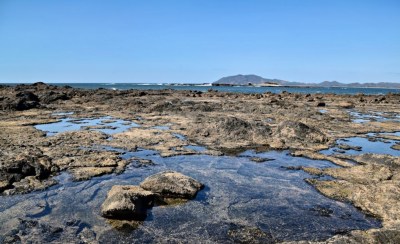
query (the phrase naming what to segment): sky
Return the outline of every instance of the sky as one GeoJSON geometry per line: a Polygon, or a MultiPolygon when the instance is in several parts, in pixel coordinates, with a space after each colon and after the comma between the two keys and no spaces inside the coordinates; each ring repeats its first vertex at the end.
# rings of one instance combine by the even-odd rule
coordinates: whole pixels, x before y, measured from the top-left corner
{"type": "Polygon", "coordinates": [[[206,83],[215,81],[224,76],[240,74],[254,74],[269,78],[276,78],[289,81],[306,82],[339,81],[344,83],[357,82],[400,82],[400,0],[246,0],[107,0],[0,0],[0,82],[94,82],[107,83],[114,82],[165,83],[206,83]]]}

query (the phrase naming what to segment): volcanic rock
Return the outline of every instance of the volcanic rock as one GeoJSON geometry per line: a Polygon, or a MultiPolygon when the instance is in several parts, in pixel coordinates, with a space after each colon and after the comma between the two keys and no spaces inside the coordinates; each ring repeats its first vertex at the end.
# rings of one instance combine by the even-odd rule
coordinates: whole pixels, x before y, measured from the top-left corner
{"type": "Polygon", "coordinates": [[[132,219],[141,220],[147,217],[147,209],[153,205],[155,195],[151,192],[145,190],[138,186],[130,186],[114,185],[108,193],[106,199],[102,205],[101,209],[101,213],[103,217],[116,219],[132,219]]]}
{"type": "Polygon", "coordinates": [[[154,175],[147,177],[140,185],[143,189],[148,190],[161,195],[163,197],[180,198],[191,199],[195,197],[198,191],[204,187],[204,185],[190,177],[184,175],[180,173],[173,171],[165,171],[154,175]]]}

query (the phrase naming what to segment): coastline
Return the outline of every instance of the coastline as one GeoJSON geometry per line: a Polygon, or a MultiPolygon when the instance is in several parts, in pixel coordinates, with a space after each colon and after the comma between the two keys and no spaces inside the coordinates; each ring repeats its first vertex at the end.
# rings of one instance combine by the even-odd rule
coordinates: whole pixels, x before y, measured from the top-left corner
{"type": "MultiPolygon", "coordinates": [[[[217,86],[210,84],[160,84],[128,83],[49,83],[50,85],[61,86],[69,86],[75,88],[80,88],[92,90],[98,89],[127,90],[133,89],[146,90],[150,89],[155,90],[171,89],[176,90],[195,90],[203,92],[207,92],[211,89],[223,92],[248,93],[259,93],[261,94],[267,92],[280,93],[283,91],[294,93],[308,93],[312,94],[317,93],[329,93],[348,94],[350,95],[360,93],[368,95],[379,95],[391,93],[400,93],[400,88],[374,87],[338,87],[296,86],[221,86],[217,86]]],[[[4,83],[0,85],[6,86],[31,85],[34,83],[4,83]]]]}

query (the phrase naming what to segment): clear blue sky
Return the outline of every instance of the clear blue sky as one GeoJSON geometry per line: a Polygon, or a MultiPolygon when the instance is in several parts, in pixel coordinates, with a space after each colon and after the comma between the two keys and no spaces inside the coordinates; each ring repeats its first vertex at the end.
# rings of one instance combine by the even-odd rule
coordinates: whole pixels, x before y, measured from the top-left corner
{"type": "Polygon", "coordinates": [[[145,0],[141,1],[115,0],[0,0],[0,82],[125,82],[212,82],[224,76],[239,74],[257,74],[267,78],[277,78],[291,81],[314,82],[333,80],[344,82],[400,82],[400,0],[221,0],[145,0]]]}

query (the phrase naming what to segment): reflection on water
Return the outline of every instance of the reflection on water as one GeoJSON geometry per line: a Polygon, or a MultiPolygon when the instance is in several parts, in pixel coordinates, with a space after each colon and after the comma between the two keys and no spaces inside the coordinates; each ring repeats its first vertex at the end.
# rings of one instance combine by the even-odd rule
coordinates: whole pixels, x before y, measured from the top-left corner
{"type": "Polygon", "coordinates": [[[172,135],[179,139],[183,141],[187,140],[187,139],[184,135],[176,133],[173,133],[172,135]]]}
{"type": "Polygon", "coordinates": [[[389,120],[394,121],[399,121],[400,123],[400,115],[399,115],[395,113],[389,113],[375,112],[371,111],[367,113],[362,113],[352,110],[348,112],[352,119],[352,122],[357,123],[364,123],[371,122],[375,121],[382,122],[389,120]]]}
{"type": "Polygon", "coordinates": [[[77,131],[82,129],[97,130],[109,134],[121,133],[133,127],[139,127],[139,125],[130,121],[115,119],[109,115],[105,117],[98,118],[80,119],[64,118],[57,122],[53,123],[35,125],[35,128],[47,132],[46,136],[53,136],[59,133],[71,131],[77,131]]]}
{"type": "Polygon", "coordinates": [[[203,152],[207,150],[207,148],[202,146],[192,145],[187,145],[189,146],[185,146],[185,148],[198,152],[203,152]]]}
{"type": "Polygon", "coordinates": [[[165,125],[163,126],[155,126],[151,128],[153,129],[160,130],[167,131],[165,130],[170,130],[170,127],[165,125]]]}
{"type": "MultiPolygon", "coordinates": [[[[357,147],[357,146],[361,147],[361,150],[355,150],[351,149],[347,150],[342,150],[338,147],[334,147],[320,152],[324,154],[329,155],[340,152],[352,155],[356,155],[368,153],[385,154],[396,156],[400,156],[400,151],[390,148],[398,142],[394,140],[378,140],[376,139],[372,140],[367,138],[359,137],[352,137],[350,138],[346,138],[337,140],[336,144],[345,144],[349,145],[353,147],[357,147]]],[[[371,136],[375,134],[367,134],[371,136]]]]}

